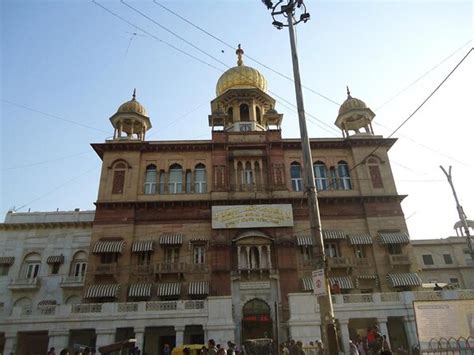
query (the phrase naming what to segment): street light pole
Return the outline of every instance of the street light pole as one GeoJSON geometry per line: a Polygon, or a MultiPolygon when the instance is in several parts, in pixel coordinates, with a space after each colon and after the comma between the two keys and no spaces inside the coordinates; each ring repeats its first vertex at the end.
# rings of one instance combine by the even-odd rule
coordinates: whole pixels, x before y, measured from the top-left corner
{"type": "Polygon", "coordinates": [[[322,340],[326,354],[336,354],[339,352],[333,307],[327,272],[327,261],[325,255],[317,193],[315,182],[310,143],[307,131],[300,74],[294,29],[294,25],[309,20],[309,13],[306,12],[306,8],[302,0],[287,0],[286,4],[280,5],[284,0],[280,0],[274,7],[272,1],[264,0],[263,1],[267,8],[272,9],[273,24],[278,30],[288,26],[289,30],[295,89],[301,139],[303,163],[303,171],[305,190],[308,200],[309,218],[311,234],[312,238],[315,243],[315,250],[317,265],[316,269],[324,269],[327,294],[318,297],[319,308],[321,321],[322,340]],[[286,17],[288,21],[286,25],[275,18],[280,15],[286,17]],[[298,8],[302,13],[299,19],[295,19],[295,13],[298,8]]]}

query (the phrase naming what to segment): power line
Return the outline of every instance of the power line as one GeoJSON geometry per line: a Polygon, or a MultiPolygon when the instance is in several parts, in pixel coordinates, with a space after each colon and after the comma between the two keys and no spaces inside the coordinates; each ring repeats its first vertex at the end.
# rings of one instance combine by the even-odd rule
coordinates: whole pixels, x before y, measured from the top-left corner
{"type": "Polygon", "coordinates": [[[40,165],[46,164],[48,163],[57,161],[71,158],[83,155],[88,153],[91,151],[86,151],[88,152],[83,152],[70,155],[57,158],[49,160],[32,163],[24,165],[15,166],[7,168],[1,169],[0,170],[1,171],[13,170],[18,169],[27,168],[40,165]]]}

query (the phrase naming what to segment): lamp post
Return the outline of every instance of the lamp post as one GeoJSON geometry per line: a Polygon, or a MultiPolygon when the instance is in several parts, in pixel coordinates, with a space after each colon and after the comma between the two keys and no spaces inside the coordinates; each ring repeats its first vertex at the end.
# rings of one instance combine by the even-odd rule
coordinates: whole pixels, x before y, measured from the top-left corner
{"type": "Polygon", "coordinates": [[[321,228],[321,223],[314,176],[311,152],[306,123],[297,51],[295,41],[294,26],[301,22],[305,23],[310,19],[310,14],[306,11],[306,7],[302,0],[279,0],[275,5],[269,0],[262,0],[265,6],[272,11],[273,25],[278,29],[285,27],[289,28],[294,80],[302,148],[303,164],[303,171],[305,190],[308,198],[309,216],[310,226],[312,239],[315,243],[315,252],[317,265],[316,268],[325,270],[324,271],[327,294],[318,297],[319,308],[321,320],[322,340],[326,354],[337,354],[339,350],[335,325],[335,321],[330,288],[328,284],[327,265],[321,228]],[[278,19],[279,16],[287,19],[286,24],[278,19]],[[296,12],[300,13],[299,18],[295,16],[296,12]]]}

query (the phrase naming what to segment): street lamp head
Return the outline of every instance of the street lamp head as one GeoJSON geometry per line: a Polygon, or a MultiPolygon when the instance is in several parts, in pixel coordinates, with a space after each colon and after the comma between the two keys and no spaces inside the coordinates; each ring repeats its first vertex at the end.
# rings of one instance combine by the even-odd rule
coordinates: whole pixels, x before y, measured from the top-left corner
{"type": "Polygon", "coordinates": [[[273,23],[272,23],[276,28],[280,30],[281,29],[284,27],[283,23],[278,21],[273,21],[273,23]]]}
{"type": "Polygon", "coordinates": [[[302,15],[301,13],[300,20],[301,22],[302,20],[305,24],[310,18],[310,14],[308,13],[303,13],[302,15]]]}
{"type": "Polygon", "coordinates": [[[262,4],[263,2],[264,4],[267,8],[268,9],[272,9],[273,7],[273,5],[272,1],[268,0],[262,0],[262,4]]]}

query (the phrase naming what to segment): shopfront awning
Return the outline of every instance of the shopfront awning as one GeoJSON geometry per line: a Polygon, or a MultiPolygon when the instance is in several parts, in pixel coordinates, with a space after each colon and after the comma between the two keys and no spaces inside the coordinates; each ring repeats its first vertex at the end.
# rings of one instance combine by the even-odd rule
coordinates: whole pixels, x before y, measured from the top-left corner
{"type": "Polygon", "coordinates": [[[179,233],[163,233],[160,237],[160,244],[163,245],[181,245],[183,240],[183,234],[179,233]]]}
{"type": "Polygon", "coordinates": [[[15,257],[5,256],[1,257],[0,258],[0,265],[7,265],[9,266],[13,264],[15,259],[15,257]]]}
{"type": "Polygon", "coordinates": [[[170,282],[168,283],[162,283],[158,285],[157,294],[157,296],[179,296],[181,293],[181,283],[177,282],[177,283],[170,282]]]}
{"type": "Polygon", "coordinates": [[[134,241],[132,245],[132,251],[133,253],[142,252],[148,252],[153,251],[154,241],[152,240],[144,240],[140,241],[134,241]]]}
{"type": "Polygon", "coordinates": [[[353,289],[354,287],[352,280],[350,276],[340,276],[336,277],[329,277],[329,282],[332,287],[337,282],[341,290],[342,289],[353,289]]]}
{"type": "Polygon", "coordinates": [[[120,287],[120,285],[118,284],[95,284],[90,286],[89,286],[86,292],[85,297],[85,298],[89,299],[98,298],[117,298],[120,287]]]}
{"type": "Polygon", "coordinates": [[[410,240],[408,234],[404,232],[399,232],[395,233],[379,233],[379,237],[382,244],[408,244],[410,240]]]}
{"type": "Polygon", "coordinates": [[[420,277],[417,273],[396,273],[388,274],[387,276],[387,280],[392,287],[418,286],[422,286],[422,281],[420,277]]]}
{"type": "Polygon", "coordinates": [[[56,255],[54,256],[49,256],[47,259],[47,264],[63,264],[65,259],[63,255],[56,255]]]}
{"type": "Polygon", "coordinates": [[[331,230],[327,229],[322,231],[324,240],[335,240],[344,239],[346,238],[346,234],[343,231],[339,230],[331,230]]]}
{"type": "Polygon", "coordinates": [[[312,246],[313,244],[313,237],[312,239],[311,235],[297,235],[296,237],[298,246],[312,246]]]}
{"type": "Polygon", "coordinates": [[[124,241],[120,240],[115,240],[109,241],[104,240],[96,242],[92,250],[92,253],[96,254],[109,253],[122,253],[125,243],[124,241]]]}
{"type": "Polygon", "coordinates": [[[303,290],[306,291],[313,291],[314,285],[313,286],[313,281],[312,277],[304,277],[300,280],[302,280],[303,290]]]}
{"type": "Polygon", "coordinates": [[[375,273],[367,272],[366,273],[360,274],[356,276],[355,277],[356,284],[356,288],[359,288],[359,281],[362,280],[370,280],[375,283],[376,287],[378,285],[378,281],[379,281],[378,277],[375,273]]]}
{"type": "Polygon", "coordinates": [[[352,245],[369,245],[373,243],[372,240],[371,236],[368,234],[364,233],[354,234],[356,233],[352,233],[348,234],[349,243],[352,245]]]}
{"type": "Polygon", "coordinates": [[[150,283],[137,283],[129,285],[129,289],[128,296],[131,297],[151,297],[151,290],[152,284],[150,283]]]}
{"type": "Polygon", "coordinates": [[[196,281],[194,282],[190,282],[188,286],[188,294],[191,295],[208,295],[209,293],[209,283],[205,281],[196,281]]]}

